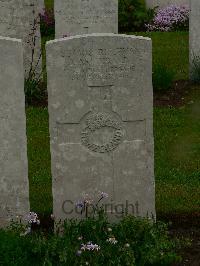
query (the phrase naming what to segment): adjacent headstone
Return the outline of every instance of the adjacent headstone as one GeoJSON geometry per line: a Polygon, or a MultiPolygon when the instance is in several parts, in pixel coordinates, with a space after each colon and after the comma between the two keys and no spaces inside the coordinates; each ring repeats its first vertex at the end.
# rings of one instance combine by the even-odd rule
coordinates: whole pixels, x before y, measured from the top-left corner
{"type": "Polygon", "coordinates": [[[196,76],[195,73],[197,71],[197,75],[200,73],[198,72],[200,71],[194,69],[196,64],[197,64],[197,69],[200,62],[200,18],[200,1],[198,0],[191,0],[190,11],[190,29],[189,33],[190,39],[190,75],[191,79],[197,79],[199,78],[194,76],[196,76]]]}
{"type": "Polygon", "coordinates": [[[152,53],[151,40],[147,38],[132,36],[109,34],[92,34],[51,41],[47,43],[47,66],[49,105],[53,187],[54,214],[57,220],[74,217],[80,217],[76,212],[75,203],[80,199],[82,194],[88,194],[97,199],[96,191],[102,191],[109,194],[109,199],[104,207],[112,216],[121,217],[126,211],[132,214],[142,216],[155,215],[154,183],[153,120],[152,85],[152,53]]]}
{"type": "Polygon", "coordinates": [[[56,38],[61,38],[64,36],[92,33],[118,33],[118,0],[58,0],[54,0],[55,20],[55,30],[56,38]]]}
{"type": "Polygon", "coordinates": [[[24,85],[23,51],[21,40],[0,37],[0,95],[1,93],[0,102],[0,227],[7,225],[11,219],[16,219],[16,216],[23,216],[29,212],[29,194],[27,162],[27,153],[26,130],[25,108],[24,85]]]}
{"type": "Polygon", "coordinates": [[[156,7],[158,7],[156,6],[163,8],[161,7],[165,7],[173,4],[182,5],[187,5],[185,4],[189,5],[190,1],[191,0],[146,0],[146,6],[151,8],[156,7]]]}
{"type": "Polygon", "coordinates": [[[0,36],[15,38],[23,40],[24,50],[24,61],[26,76],[28,76],[31,66],[32,62],[32,68],[36,70],[37,76],[40,75],[42,63],[41,52],[40,24],[39,26],[40,19],[39,14],[44,6],[44,0],[0,0],[0,36]]]}

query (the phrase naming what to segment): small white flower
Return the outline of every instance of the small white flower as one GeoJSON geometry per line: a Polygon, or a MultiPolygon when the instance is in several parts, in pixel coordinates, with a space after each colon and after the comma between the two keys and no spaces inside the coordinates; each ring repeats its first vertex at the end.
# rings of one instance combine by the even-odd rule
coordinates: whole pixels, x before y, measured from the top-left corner
{"type": "Polygon", "coordinates": [[[108,228],[108,232],[112,232],[112,228],[108,228]]]}
{"type": "Polygon", "coordinates": [[[81,249],[80,251],[79,249],[76,254],[78,256],[80,256],[82,253],[81,249]]]}
{"type": "Polygon", "coordinates": [[[30,224],[40,224],[40,219],[39,221],[37,213],[31,212],[25,217],[25,220],[30,224]]]}
{"type": "Polygon", "coordinates": [[[77,238],[79,239],[77,240],[82,240],[84,238],[81,236],[77,238]]]}
{"type": "Polygon", "coordinates": [[[30,233],[31,233],[31,227],[28,227],[26,231],[25,232],[20,234],[20,236],[25,236],[30,233]]]}
{"type": "Polygon", "coordinates": [[[91,243],[93,242],[89,242],[86,244],[81,244],[81,250],[84,251],[88,250],[89,251],[96,251],[94,250],[99,251],[100,250],[100,246],[96,244],[91,243]]]}
{"type": "Polygon", "coordinates": [[[101,199],[102,198],[108,198],[108,194],[104,192],[100,192],[101,199]]]}
{"type": "Polygon", "coordinates": [[[131,244],[127,243],[126,242],[125,247],[129,248],[131,246],[129,245],[131,244]]]}
{"type": "Polygon", "coordinates": [[[115,237],[110,237],[112,238],[107,239],[107,243],[108,242],[115,245],[115,244],[119,243],[118,242],[115,237]]]}

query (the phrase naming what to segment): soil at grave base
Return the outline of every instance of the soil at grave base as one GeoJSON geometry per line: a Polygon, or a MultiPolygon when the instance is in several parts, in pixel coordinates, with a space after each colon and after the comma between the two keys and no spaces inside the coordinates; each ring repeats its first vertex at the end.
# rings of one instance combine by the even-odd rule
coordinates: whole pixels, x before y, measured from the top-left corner
{"type": "Polygon", "coordinates": [[[180,80],[174,82],[172,88],[171,88],[168,90],[164,91],[160,91],[154,92],[154,106],[157,107],[180,107],[186,104],[189,94],[190,94],[192,85],[195,85],[186,80],[180,80]]]}
{"type": "Polygon", "coordinates": [[[179,251],[179,256],[180,254],[182,258],[182,262],[180,263],[173,264],[172,266],[200,266],[200,211],[199,213],[195,213],[189,214],[188,213],[182,214],[173,214],[175,213],[169,214],[158,214],[158,220],[161,220],[170,223],[169,232],[171,237],[173,238],[175,237],[179,239],[189,239],[190,242],[191,240],[191,245],[187,247],[183,248],[179,251]]]}

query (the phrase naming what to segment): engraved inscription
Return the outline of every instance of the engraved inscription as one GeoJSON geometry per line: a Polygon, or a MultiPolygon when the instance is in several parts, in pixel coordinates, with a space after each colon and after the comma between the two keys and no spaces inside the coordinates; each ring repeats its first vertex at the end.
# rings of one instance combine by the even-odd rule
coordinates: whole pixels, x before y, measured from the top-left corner
{"type": "Polygon", "coordinates": [[[72,35],[80,34],[105,32],[116,33],[118,32],[118,1],[116,0],[66,0],[55,0],[55,3],[54,7],[55,11],[56,31],[56,36],[60,37],[64,34],[69,33],[72,35]]]}
{"type": "Polygon", "coordinates": [[[105,113],[95,113],[91,115],[86,119],[86,127],[82,130],[81,135],[82,144],[92,151],[95,152],[101,153],[105,153],[110,152],[117,148],[118,145],[122,142],[123,134],[121,123],[114,118],[109,114],[105,113]],[[99,144],[101,143],[95,143],[95,133],[105,128],[112,132],[111,134],[112,136],[106,143],[104,139],[103,141],[105,143],[99,144]]]}

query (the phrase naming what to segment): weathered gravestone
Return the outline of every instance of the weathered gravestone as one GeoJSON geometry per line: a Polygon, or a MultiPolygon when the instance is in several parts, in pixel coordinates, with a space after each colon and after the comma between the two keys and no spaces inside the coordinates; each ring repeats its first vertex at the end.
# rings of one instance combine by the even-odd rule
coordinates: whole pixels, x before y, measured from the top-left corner
{"type": "Polygon", "coordinates": [[[108,34],[92,34],[51,41],[47,45],[47,64],[51,145],[54,213],[57,219],[61,219],[80,216],[76,215],[75,204],[84,192],[97,198],[96,192],[100,190],[110,195],[105,207],[108,213],[112,212],[113,216],[121,216],[127,211],[139,216],[155,215],[154,198],[154,163],[152,117],[152,80],[151,40],[147,38],[131,36],[108,34]]]}
{"type": "Polygon", "coordinates": [[[0,102],[0,227],[8,224],[11,219],[15,219],[18,216],[23,216],[29,212],[29,197],[28,176],[27,163],[26,130],[25,108],[24,85],[23,53],[21,40],[0,37],[0,95],[1,93],[0,102]]]}
{"type": "Polygon", "coordinates": [[[54,4],[55,16],[55,29],[56,37],[59,38],[69,34],[71,36],[74,35],[92,33],[118,33],[118,0],[59,0],[55,0],[54,4]]]}
{"type": "Polygon", "coordinates": [[[195,78],[193,73],[195,72],[195,65],[198,69],[198,65],[195,64],[198,64],[200,64],[200,1],[198,0],[191,0],[190,7],[190,33],[189,31],[190,39],[190,69],[191,79],[195,78]]]}
{"type": "Polygon", "coordinates": [[[39,13],[44,6],[44,0],[0,0],[0,36],[15,38],[23,40],[24,48],[24,61],[26,76],[28,76],[31,67],[31,63],[36,72],[38,78],[39,73],[40,74],[42,62],[41,55],[41,47],[40,28],[39,21],[40,23],[39,13]]]}

